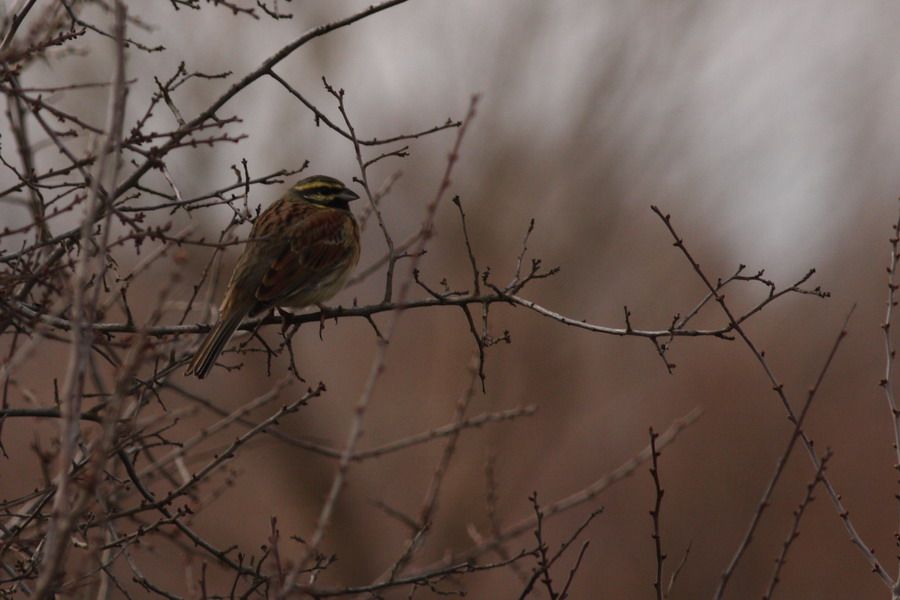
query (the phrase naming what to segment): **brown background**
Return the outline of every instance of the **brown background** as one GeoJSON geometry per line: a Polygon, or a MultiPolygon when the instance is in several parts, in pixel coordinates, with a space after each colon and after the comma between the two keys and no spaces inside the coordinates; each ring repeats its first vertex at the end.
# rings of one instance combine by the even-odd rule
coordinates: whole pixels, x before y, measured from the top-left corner
{"type": "MultiPolygon", "coordinates": [[[[828,471],[862,535],[893,574],[897,518],[892,425],[878,382],[885,370],[882,335],[889,234],[897,212],[900,6],[884,2],[477,2],[411,2],[317,41],[275,69],[332,116],[337,114],[319,82],[322,75],[343,89],[360,136],[388,136],[462,117],[472,92],[484,94],[479,113],[466,139],[452,188],[466,207],[478,260],[506,283],[530,217],[536,220],[531,252],[562,272],[525,290],[524,295],[559,312],[605,325],[623,326],[623,305],[632,309],[634,326],[663,327],[701,298],[704,289],[648,206],[661,205],[709,274],[728,275],[742,262],[787,285],[811,268],[833,298],[789,297],[766,310],[747,326],[798,407],[851,306],[856,305],[848,337],[814,405],[806,428],[819,447],[836,452],[828,471]]],[[[489,351],[486,394],[475,397],[470,414],[535,403],[537,416],[463,434],[421,563],[468,546],[467,524],[485,531],[485,459],[496,454],[502,523],[528,516],[531,491],[547,502],[574,492],[619,465],[646,445],[648,426],[661,430],[698,405],[706,412],[661,458],[663,542],[670,570],[693,544],[672,598],[709,597],[741,537],[792,429],[761,370],[741,343],[709,339],[679,339],[670,354],[678,369],[669,376],[649,343],[572,330],[523,310],[497,305],[491,310],[494,332],[510,329],[513,343],[489,351]]],[[[285,6],[296,18],[277,24],[233,17],[224,8],[174,12],[164,4],[131,7],[158,29],[134,35],[168,46],[166,54],[129,54],[130,116],[139,114],[155,75],[168,76],[182,59],[194,70],[242,75],[304,30],[367,4],[304,1],[285,6]]],[[[461,312],[450,308],[405,313],[365,424],[365,448],[449,422],[474,347],[461,312]]],[[[183,152],[183,163],[168,162],[183,195],[192,196],[232,181],[230,165],[245,157],[256,175],[311,160],[311,170],[349,179],[356,173],[351,145],[321,126],[273,81],[263,79],[226,106],[250,137],[239,144],[183,152]]],[[[284,534],[310,535],[335,464],[259,440],[236,461],[237,484],[198,516],[196,527],[219,545],[239,544],[251,552],[266,541],[270,517],[277,516],[284,534]]],[[[415,513],[443,446],[431,444],[354,467],[324,548],[340,555],[324,581],[347,585],[377,577],[402,549],[403,531],[368,502],[373,498],[415,513]]],[[[651,478],[644,467],[591,504],[605,509],[583,535],[592,541],[572,591],[575,598],[650,598],[655,565],[648,512],[654,500],[651,478]]],[[[325,381],[329,393],[284,423],[287,429],[340,447],[374,353],[373,332],[362,319],[326,325],[323,343],[312,325],[294,339],[301,371],[309,382],[325,381]]],[[[887,592],[849,541],[827,497],[820,492],[804,519],[776,596],[795,599],[887,597],[887,592]]],[[[726,597],[759,598],[812,470],[805,454],[797,452],[726,597]]],[[[404,171],[384,209],[398,240],[414,230],[438,184],[453,131],[414,142],[410,159],[384,163],[375,176],[404,171]]],[[[469,272],[455,209],[447,203],[439,211],[438,233],[421,268],[426,281],[468,286],[469,272]]],[[[188,385],[232,409],[271,386],[261,360],[250,360],[244,370],[188,385]]],[[[32,424],[20,423],[3,431],[10,458],[0,470],[0,496],[9,497],[33,486],[32,424]]],[[[87,54],[37,68],[24,83],[107,80],[111,58],[100,44],[87,54]]],[[[31,388],[41,403],[53,389],[47,366],[62,378],[65,348],[47,342],[38,349],[31,388]]],[[[200,566],[168,551],[146,561],[148,576],[177,588],[200,566]]],[[[522,586],[511,571],[468,578],[469,598],[516,597],[522,586]]],[[[176,100],[192,116],[230,83],[226,80],[185,87],[176,100]]],[[[557,545],[590,511],[586,506],[546,523],[550,542],[557,545]]],[[[377,278],[343,292],[333,303],[377,302],[384,284],[377,278]]],[[[104,91],[90,109],[91,92],[63,99],[95,122],[103,122],[104,91]]],[[[361,266],[378,258],[385,248],[377,228],[367,228],[361,266]]],[[[150,298],[173,265],[165,261],[142,279],[150,298]]],[[[225,209],[193,223],[212,235],[231,218],[225,209]]],[[[762,291],[748,285],[731,291],[728,299],[745,307],[762,291]]],[[[281,190],[256,188],[250,203],[266,205],[281,190]]],[[[194,247],[189,265],[194,278],[208,255],[194,247]]],[[[575,555],[572,550],[553,573],[564,581],[575,555]]],[[[697,324],[721,324],[719,313],[709,309],[697,324]]],[[[513,551],[532,542],[527,535],[509,546],[513,551]]],[[[201,421],[183,425],[187,436],[201,421]]]]}

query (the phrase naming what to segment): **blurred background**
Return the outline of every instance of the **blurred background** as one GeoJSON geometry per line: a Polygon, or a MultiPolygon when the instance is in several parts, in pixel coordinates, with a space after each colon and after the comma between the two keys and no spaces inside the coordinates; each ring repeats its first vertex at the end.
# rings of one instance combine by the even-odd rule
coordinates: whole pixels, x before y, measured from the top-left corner
{"type": "MultiPolygon", "coordinates": [[[[509,280],[530,218],[536,221],[529,254],[562,271],[525,289],[522,295],[563,314],[621,328],[626,304],[635,327],[663,328],[703,297],[704,288],[649,205],[667,211],[699,263],[713,276],[728,276],[742,263],[785,287],[816,267],[813,283],[833,293],[831,299],[789,295],[754,318],[746,327],[799,408],[851,306],[850,332],[811,410],[806,429],[818,447],[835,450],[828,471],[861,534],[892,574],[896,571],[897,487],[891,418],[879,384],[884,371],[883,321],[891,226],[897,217],[900,165],[900,6],[889,2],[576,0],[566,2],[413,0],[309,44],[276,67],[275,71],[336,121],[340,117],[320,78],[346,91],[346,106],[360,137],[387,137],[463,118],[472,93],[483,95],[451,182],[466,211],[476,256],[499,284],[509,280]]],[[[488,350],[486,392],[473,398],[470,414],[535,403],[536,416],[463,433],[419,565],[471,546],[467,526],[487,532],[485,463],[494,455],[500,524],[511,524],[531,514],[529,493],[548,503],[589,485],[647,446],[649,426],[661,431],[697,406],[704,416],[661,454],[662,540],[669,574],[692,546],[671,598],[709,598],[734,552],[792,430],[783,409],[749,350],[740,343],[706,338],[676,340],[668,357],[678,366],[670,375],[649,342],[573,330],[520,308],[496,305],[491,308],[492,332],[510,331],[512,343],[488,350]]],[[[129,29],[134,38],[167,50],[128,54],[129,120],[139,117],[150,94],[185,61],[188,71],[233,72],[229,79],[189,82],[173,98],[188,119],[270,55],[309,28],[363,9],[369,2],[306,1],[279,5],[293,20],[253,20],[220,6],[175,11],[170,3],[134,3],[129,9],[153,30],[129,29]]],[[[232,166],[246,157],[251,176],[302,165],[349,181],[357,172],[352,144],[315,123],[311,113],[272,79],[261,79],[226,105],[218,116],[240,115],[244,141],[170,154],[168,167],[183,196],[193,197],[234,181],[232,166]]],[[[461,311],[445,308],[404,313],[367,417],[362,445],[369,448],[450,422],[475,347],[461,311]]],[[[236,484],[196,517],[195,527],[218,545],[257,549],[267,538],[272,515],[285,535],[309,536],[335,470],[334,462],[259,439],[235,462],[236,484]]],[[[323,549],[340,558],[322,577],[330,586],[366,583],[389,567],[403,548],[406,532],[374,504],[379,501],[415,515],[444,445],[434,443],[354,466],[323,549]]],[[[605,508],[582,535],[591,542],[571,590],[572,598],[653,598],[652,479],[644,466],[594,501],[544,524],[548,540],[555,548],[599,505],[605,508]]],[[[343,319],[336,325],[304,326],[293,342],[300,371],[309,383],[326,382],[328,394],[283,423],[286,431],[341,447],[377,345],[364,320],[343,319]]],[[[822,490],[806,513],[775,596],[786,598],[875,598],[889,595],[848,537],[822,490]]],[[[440,181],[455,129],[412,142],[408,159],[383,161],[372,173],[374,186],[401,170],[403,174],[382,206],[396,240],[415,232],[440,181]]],[[[799,448],[725,597],[760,598],[813,469],[799,448]]],[[[438,209],[437,234],[421,266],[424,281],[463,290],[472,280],[456,209],[447,202],[438,209]]],[[[94,35],[78,43],[86,51],[35,66],[22,75],[23,86],[110,79],[110,48],[94,35]]],[[[183,384],[231,410],[263,392],[285,371],[285,360],[267,377],[263,359],[248,359],[245,369],[183,384]]],[[[20,423],[3,431],[10,457],[0,476],[0,497],[21,493],[35,476],[29,445],[39,433],[20,423]]],[[[517,597],[522,584],[511,569],[466,578],[469,598],[517,597]]],[[[148,548],[146,576],[179,590],[191,560],[148,548]]],[[[64,375],[66,347],[47,342],[32,367],[35,397],[52,398],[47,365],[64,375]]],[[[105,90],[83,90],[58,100],[93,124],[105,122],[105,90]]],[[[232,218],[224,207],[172,218],[215,236],[232,218]]],[[[379,302],[384,278],[378,274],[340,294],[332,304],[379,302]]],[[[179,296],[186,300],[211,251],[193,246],[179,296]]],[[[386,251],[381,234],[372,222],[365,232],[361,268],[370,265],[386,251]]],[[[134,286],[152,296],[175,264],[163,261],[134,286]]],[[[748,306],[766,291],[748,284],[728,293],[735,305],[748,306]]],[[[249,204],[267,206],[283,189],[253,187],[249,204]]],[[[553,572],[563,582],[578,553],[570,549],[553,572]]],[[[694,324],[713,327],[724,320],[712,306],[694,324]]],[[[533,544],[528,533],[507,546],[512,552],[533,544]]],[[[29,216],[4,208],[9,225],[29,216]]],[[[158,129],[172,128],[169,114],[160,111],[158,129]]],[[[43,169],[57,160],[52,151],[41,156],[43,169]]],[[[160,174],[147,179],[165,188],[160,174]]]]}

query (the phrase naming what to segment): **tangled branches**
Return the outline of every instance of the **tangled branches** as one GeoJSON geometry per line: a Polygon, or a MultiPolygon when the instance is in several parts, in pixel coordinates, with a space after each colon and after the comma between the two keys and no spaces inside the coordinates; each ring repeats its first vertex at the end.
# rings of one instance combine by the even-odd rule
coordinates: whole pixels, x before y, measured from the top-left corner
{"type": "MultiPolygon", "coordinates": [[[[351,105],[355,98],[322,79],[329,107],[310,101],[309,86],[275,72],[281,63],[313,42],[407,2],[388,0],[301,34],[244,75],[194,72],[182,61],[171,74],[151,76],[156,91],[142,99],[133,90],[148,77],[128,70],[129,52],[166,53],[166,48],[145,41],[154,31],[120,2],[61,2],[39,11],[33,0],[23,3],[3,22],[1,90],[8,104],[8,130],[0,155],[7,182],[0,185],[0,214],[7,214],[0,232],[0,334],[3,340],[0,448],[8,461],[21,453],[5,445],[11,427],[34,427],[41,481],[2,502],[1,592],[45,598],[83,588],[104,595],[182,597],[172,579],[153,576],[147,563],[171,550],[200,561],[201,572],[190,571],[189,591],[198,597],[378,596],[391,591],[461,593],[470,574],[507,568],[518,575],[521,598],[542,589],[554,599],[567,596],[589,546],[567,553],[601,511],[596,499],[607,489],[651,461],[658,494],[654,515],[657,596],[663,598],[658,453],[700,416],[693,410],[619,467],[566,496],[541,505],[533,494],[531,516],[504,527],[496,516],[496,486],[490,482],[486,504],[490,531],[469,527],[467,548],[430,547],[451,466],[465,432],[533,416],[534,404],[472,414],[473,397],[488,390],[487,357],[496,346],[511,343],[512,333],[495,325],[498,312],[518,310],[593,334],[647,340],[666,371],[673,372],[672,345],[687,339],[743,340],[759,359],[795,425],[784,460],[799,440],[806,446],[817,473],[803,507],[820,481],[844,514],[839,497],[824,469],[828,455],[817,456],[801,425],[814,393],[796,416],[772,371],[745,331],[746,324],[786,295],[828,296],[819,287],[808,287],[813,270],[784,287],[742,265],[726,278],[709,278],[687,249],[668,216],[653,208],[706,288],[701,298],[658,328],[636,327],[626,306],[622,324],[605,325],[578,319],[532,300],[531,290],[560,271],[536,258],[528,243],[537,224],[531,220],[519,246],[508,251],[508,274],[486,267],[470,228],[469,199],[456,195],[452,179],[477,118],[479,97],[473,96],[465,115],[414,131],[377,137],[362,134],[351,105]],[[226,249],[244,242],[237,230],[259,214],[251,199],[260,188],[281,187],[310,163],[259,174],[247,159],[232,167],[233,181],[193,195],[184,193],[170,167],[184,155],[244,143],[241,115],[229,111],[229,102],[261,81],[272,81],[343,147],[368,204],[359,222],[377,231],[379,255],[359,270],[351,284],[379,292],[352,306],[333,306],[302,314],[270,314],[242,325],[243,339],[223,355],[221,370],[252,369],[259,354],[276,380],[265,392],[222,399],[184,385],[180,374],[200,335],[210,330],[226,249]],[[367,448],[362,439],[376,391],[388,387],[384,375],[403,316],[412,311],[460,311],[472,340],[468,379],[459,389],[451,421],[367,448]],[[220,543],[203,524],[204,511],[240,482],[234,463],[261,439],[325,460],[330,481],[317,489],[319,503],[305,522],[306,534],[285,536],[274,513],[261,550],[220,543]],[[381,502],[401,541],[380,574],[362,579],[331,574],[340,556],[325,550],[355,468],[437,443],[444,444],[414,516],[381,502]],[[326,383],[307,384],[295,360],[293,342],[302,325],[359,319],[370,325],[371,362],[354,402],[343,444],[297,435],[284,422],[326,394],[326,383]],[[436,136],[450,148],[428,199],[407,209],[420,211],[415,231],[401,237],[397,211],[385,204],[402,174],[381,177],[376,170],[407,157],[419,140],[436,136]],[[28,87],[23,81],[34,62],[56,60],[85,38],[104,45],[115,59],[111,80],[28,87]],[[445,210],[452,213],[465,246],[454,260],[466,267],[464,285],[431,276],[424,263],[445,210]],[[556,547],[547,538],[548,519],[587,504],[592,510],[556,547]],[[37,371],[53,394],[34,393],[28,381],[59,345],[66,349],[63,382],[37,371]],[[62,100],[100,89],[108,96],[103,126],[62,100]],[[229,86],[192,117],[178,98],[185,90],[225,83],[229,86]],[[765,290],[758,302],[738,312],[728,307],[723,292],[744,284],[765,290]],[[198,222],[224,211],[232,220],[214,239],[207,239],[198,222]],[[714,305],[722,309],[719,326],[694,327],[695,317],[714,305]],[[194,272],[184,249],[202,250],[208,260],[194,272]],[[198,428],[182,426],[198,413],[213,417],[198,428]],[[534,544],[519,549],[513,545],[530,531],[534,544]],[[565,571],[559,560],[570,555],[574,563],[565,571]]],[[[278,2],[171,1],[171,10],[228,10],[237,18],[285,20],[293,16],[278,2]]],[[[871,567],[892,584],[879,562],[869,553],[871,567]]],[[[857,545],[865,546],[847,517],[843,518],[857,545]]],[[[742,551],[722,577],[722,590],[742,551]]]]}

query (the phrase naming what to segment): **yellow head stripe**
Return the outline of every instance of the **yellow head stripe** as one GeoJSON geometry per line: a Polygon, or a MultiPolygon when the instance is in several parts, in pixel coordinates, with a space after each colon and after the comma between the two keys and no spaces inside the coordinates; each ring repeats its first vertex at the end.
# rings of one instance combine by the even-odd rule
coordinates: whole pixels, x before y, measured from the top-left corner
{"type": "Polygon", "coordinates": [[[346,187],[339,181],[328,178],[311,178],[299,182],[293,186],[293,190],[300,193],[307,192],[314,190],[319,191],[323,193],[327,193],[344,189],[346,187]]]}

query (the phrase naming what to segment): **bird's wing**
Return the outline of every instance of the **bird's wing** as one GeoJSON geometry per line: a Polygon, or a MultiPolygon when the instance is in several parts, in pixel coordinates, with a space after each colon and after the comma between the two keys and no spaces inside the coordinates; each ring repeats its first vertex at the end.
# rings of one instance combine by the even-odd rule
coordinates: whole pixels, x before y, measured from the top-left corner
{"type": "Polygon", "coordinates": [[[347,268],[349,261],[355,261],[358,248],[352,238],[356,235],[353,217],[337,210],[323,210],[314,212],[305,217],[303,225],[297,227],[298,234],[284,248],[273,262],[263,277],[255,293],[256,298],[261,304],[274,305],[305,290],[313,290],[347,268]]]}

